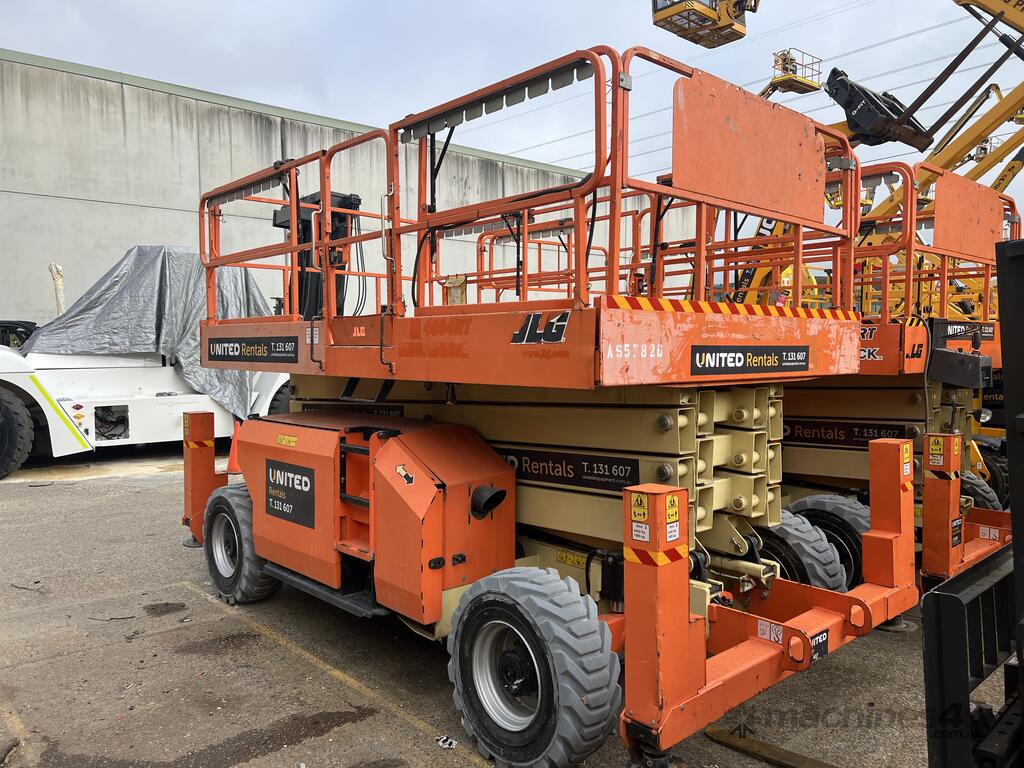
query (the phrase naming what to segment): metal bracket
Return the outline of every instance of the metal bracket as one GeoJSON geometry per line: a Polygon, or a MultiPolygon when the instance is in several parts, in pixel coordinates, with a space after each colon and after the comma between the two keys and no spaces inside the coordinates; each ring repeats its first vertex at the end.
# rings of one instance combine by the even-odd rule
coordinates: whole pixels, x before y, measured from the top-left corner
{"type": "Polygon", "coordinates": [[[623,72],[619,73],[618,83],[619,87],[625,90],[630,91],[632,90],[632,77],[630,74],[623,72]]]}
{"type": "Polygon", "coordinates": [[[854,170],[856,167],[856,161],[850,158],[840,157],[833,157],[826,160],[826,167],[828,171],[841,170],[854,170]]]}

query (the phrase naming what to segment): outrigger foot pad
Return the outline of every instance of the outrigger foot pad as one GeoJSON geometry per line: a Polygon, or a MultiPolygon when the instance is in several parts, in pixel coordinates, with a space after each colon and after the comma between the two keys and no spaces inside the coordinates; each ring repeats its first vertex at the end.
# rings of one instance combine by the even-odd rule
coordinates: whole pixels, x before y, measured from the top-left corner
{"type": "Polygon", "coordinates": [[[908,633],[918,630],[918,625],[914,623],[906,621],[902,615],[899,615],[879,625],[877,629],[881,631],[896,633],[908,633]]]}
{"type": "Polygon", "coordinates": [[[672,768],[679,765],[671,759],[668,753],[648,751],[648,750],[641,748],[640,753],[636,759],[632,760],[629,764],[629,768],[672,768]]]}
{"type": "Polygon", "coordinates": [[[203,545],[195,539],[195,537],[190,535],[183,542],[183,546],[187,548],[202,548],[203,545]]]}

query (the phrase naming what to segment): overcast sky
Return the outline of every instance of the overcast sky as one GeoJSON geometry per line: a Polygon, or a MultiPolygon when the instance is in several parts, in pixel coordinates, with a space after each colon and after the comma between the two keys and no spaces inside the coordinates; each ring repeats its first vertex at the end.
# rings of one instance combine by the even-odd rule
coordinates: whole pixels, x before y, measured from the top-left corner
{"type": "MultiPolygon", "coordinates": [[[[710,52],[651,26],[649,0],[556,0],[397,2],[338,0],[215,2],[211,0],[0,0],[0,47],[39,54],[357,122],[382,125],[578,48],[601,43],[620,49],[643,44],[757,91],[771,74],[771,52],[794,46],[824,58],[824,73],[837,66],[876,90],[890,90],[907,103],[981,27],[951,0],[762,0],[759,14],[749,17],[748,39],[710,52]]],[[[546,100],[559,103],[516,117],[500,116],[484,125],[470,124],[457,131],[454,141],[573,167],[585,167],[589,135],[568,137],[589,127],[587,101],[556,94],[546,100]]],[[[654,113],[632,122],[631,170],[638,175],[657,173],[670,163],[669,114],[657,110],[670,104],[672,77],[658,73],[636,84],[631,114],[654,113]]],[[[930,101],[921,120],[934,120],[957,95],[978,77],[1003,49],[993,37],[963,65],[964,71],[930,101]]],[[[821,93],[798,98],[780,94],[775,99],[826,123],[843,117],[821,93]]],[[[910,163],[919,157],[900,144],[859,151],[864,160],[895,156],[910,163]]],[[[1007,91],[1023,79],[1024,64],[1014,58],[993,79],[1007,91]]],[[[1024,191],[1024,175],[1010,192],[1024,191]]],[[[1009,124],[998,132],[1008,136],[1016,129],[1009,124]]]]}

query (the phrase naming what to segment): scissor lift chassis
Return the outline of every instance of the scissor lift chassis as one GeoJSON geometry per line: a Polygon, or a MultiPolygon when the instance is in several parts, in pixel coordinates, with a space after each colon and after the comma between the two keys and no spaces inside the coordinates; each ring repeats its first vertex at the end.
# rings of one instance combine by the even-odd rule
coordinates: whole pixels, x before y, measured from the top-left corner
{"type": "MultiPolygon", "coordinates": [[[[208,318],[201,326],[202,360],[206,366],[283,372],[343,389],[335,404],[244,422],[237,441],[246,494],[214,471],[209,414],[191,413],[185,427],[185,526],[209,546],[209,525],[231,494],[249,504],[254,554],[268,562],[264,573],[249,569],[246,599],[272,592],[269,574],[363,616],[394,612],[423,635],[443,637],[476,585],[514,565],[536,566],[541,555],[513,548],[559,531],[557,508],[539,526],[510,466],[484,440],[515,445],[555,440],[543,414],[574,410],[628,426],[628,415],[663,408],[655,451],[638,425],[630,426],[630,453],[667,456],[671,483],[628,483],[594,495],[606,501],[621,490],[622,506],[601,531],[561,531],[563,538],[621,564],[621,594],[604,596],[614,580],[581,591],[601,599],[600,636],[625,655],[625,697],[618,726],[631,755],[658,763],[671,747],[725,712],[916,604],[912,443],[905,439],[878,439],[870,445],[871,529],[863,534],[863,583],[844,594],[777,578],[777,564],[759,558],[757,530],[777,526],[781,387],[790,382],[858,372],[862,318],[853,310],[853,258],[860,210],[850,203],[828,224],[822,212],[826,183],[848,201],[858,200],[859,166],[845,136],[650,50],[635,47],[623,54],[602,46],[572,54],[321,152],[282,162],[204,195],[200,204],[200,252],[207,270],[208,318]],[[595,173],[577,183],[443,211],[433,193],[440,161],[434,134],[498,108],[591,77],[594,87],[595,173]],[[630,67],[639,58],[673,73],[674,150],[672,178],[651,183],[630,176],[628,162],[630,67]],[[549,405],[498,438],[444,417],[477,407],[445,402],[420,418],[388,413],[388,392],[419,387],[478,388],[492,398],[479,407],[525,414],[540,388],[549,405]],[[214,297],[217,267],[250,266],[279,270],[285,290],[283,316],[221,320],[214,297]],[[372,144],[384,148],[387,176],[380,214],[335,207],[331,176],[334,157],[372,144]],[[291,225],[288,240],[231,254],[221,252],[222,207],[239,199],[278,206],[291,225]],[[354,275],[352,249],[379,241],[385,272],[370,275],[380,288],[376,310],[355,317],[338,310],[337,277],[354,275]],[[438,244],[452,231],[479,234],[476,272],[445,274],[438,244]],[[406,138],[419,158],[415,218],[402,217],[399,148],[406,138]],[[726,290],[745,269],[767,269],[758,304],[733,303],[726,290]],[[694,596],[700,554],[708,553],[730,588],[694,596]],[[782,238],[740,234],[742,216],[774,216],[791,228],[782,238]],[[299,282],[310,269],[321,273],[322,302],[310,317],[299,304],[299,282]],[[380,231],[331,236],[336,215],[373,218],[380,231]],[[488,260],[495,235],[515,242],[519,258],[513,271],[488,260]],[[694,232],[675,236],[661,226],[667,211],[693,212],[694,232]],[[312,168],[323,204],[298,199],[299,168],[312,168]],[[402,267],[402,236],[417,243],[411,281],[402,267]],[[360,382],[374,381],[380,391],[367,403],[353,396],[360,382]],[[311,216],[311,241],[299,242],[299,214],[311,216]],[[829,273],[826,281],[803,282],[808,264],[829,273]],[[603,246],[592,243],[597,219],[607,231],[603,246]],[[554,248],[556,267],[530,256],[554,248]],[[276,184],[285,188],[284,200],[260,196],[276,184]],[[714,399],[737,406],[718,414],[714,399]]],[[[566,450],[615,451],[615,433],[596,445],[569,424],[556,439],[566,450]]],[[[579,574],[579,563],[568,556],[559,571],[579,574]]]]}
{"type": "MultiPolygon", "coordinates": [[[[706,617],[690,613],[690,562],[686,524],[687,490],[679,487],[651,484],[628,487],[623,494],[624,530],[633,531],[635,499],[642,496],[648,513],[649,541],[624,540],[624,611],[600,615],[612,630],[614,651],[627,650],[622,735],[630,749],[660,754],[742,702],[916,605],[912,484],[908,481],[910,441],[880,440],[872,443],[872,529],[863,536],[865,582],[846,595],[776,578],[771,590],[754,590],[737,602],[742,609],[712,604],[706,617]],[[677,649],[669,655],[658,649],[677,649]]],[[[211,414],[190,413],[185,432],[186,523],[201,541],[206,498],[228,478],[214,471],[211,414]]],[[[277,434],[287,435],[292,427],[286,415],[259,420],[277,434]]]]}

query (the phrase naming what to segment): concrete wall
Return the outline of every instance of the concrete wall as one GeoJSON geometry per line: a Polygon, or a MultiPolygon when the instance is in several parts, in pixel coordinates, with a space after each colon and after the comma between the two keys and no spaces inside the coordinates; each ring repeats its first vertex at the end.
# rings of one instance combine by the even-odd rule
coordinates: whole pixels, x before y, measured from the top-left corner
{"type": "MultiPolygon", "coordinates": [[[[51,261],[63,266],[68,306],[135,244],[166,244],[196,247],[198,227],[196,209],[201,193],[286,157],[297,157],[340,141],[366,129],[362,126],[25,54],[0,50],[0,269],[6,277],[0,295],[0,318],[43,322],[55,316],[53,288],[47,267],[51,261]]],[[[453,146],[440,181],[442,207],[560,184],[574,178],[561,169],[453,146]]],[[[365,209],[378,211],[385,175],[381,148],[376,144],[338,157],[333,170],[333,189],[362,195],[365,209]]],[[[228,213],[223,229],[225,251],[280,240],[280,233],[267,225],[270,207],[238,202],[228,213]]],[[[416,201],[414,163],[406,157],[402,194],[407,203],[416,201]]],[[[469,242],[445,244],[446,253],[467,264],[474,249],[469,242]]],[[[303,195],[317,187],[313,171],[299,179],[303,195]]],[[[269,295],[281,295],[279,281],[262,279],[269,295]]],[[[367,247],[368,269],[375,271],[380,256],[367,247]]],[[[411,247],[407,249],[406,272],[411,268],[411,247]]]]}

